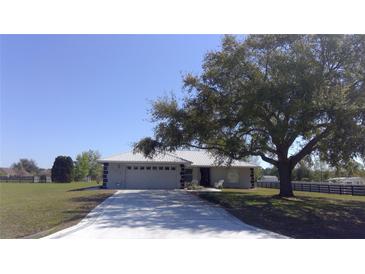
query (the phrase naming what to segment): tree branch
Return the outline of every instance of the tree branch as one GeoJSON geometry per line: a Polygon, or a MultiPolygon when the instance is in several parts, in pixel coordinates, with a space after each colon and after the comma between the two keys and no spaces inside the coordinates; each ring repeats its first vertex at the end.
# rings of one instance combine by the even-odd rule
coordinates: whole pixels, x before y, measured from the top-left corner
{"type": "Polygon", "coordinates": [[[251,155],[258,156],[260,156],[262,160],[271,164],[277,167],[278,163],[279,162],[275,160],[266,156],[264,153],[260,152],[254,152],[256,153],[251,153],[251,155]]]}
{"type": "Polygon", "coordinates": [[[291,156],[289,159],[294,167],[295,165],[307,155],[309,154],[316,149],[316,144],[328,133],[327,129],[317,136],[316,136],[312,139],[303,147],[301,151],[300,151],[295,155],[291,156]]]}

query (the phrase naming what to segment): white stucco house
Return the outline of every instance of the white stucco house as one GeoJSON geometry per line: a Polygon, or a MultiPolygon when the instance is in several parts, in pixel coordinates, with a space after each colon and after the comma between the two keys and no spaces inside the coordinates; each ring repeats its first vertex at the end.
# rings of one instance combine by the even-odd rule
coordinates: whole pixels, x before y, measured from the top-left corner
{"type": "Polygon", "coordinates": [[[263,175],[265,176],[262,176],[260,180],[257,181],[259,182],[279,182],[279,180],[277,176],[263,175]]]}
{"type": "Polygon", "coordinates": [[[224,180],[224,187],[241,188],[250,188],[254,186],[254,168],[258,167],[257,165],[242,161],[233,161],[230,166],[219,164],[208,152],[201,150],[187,150],[170,153],[160,154],[151,159],[139,153],[127,152],[104,158],[98,161],[104,165],[103,186],[107,188],[118,189],[172,189],[183,188],[185,182],[189,182],[193,180],[198,181],[200,185],[208,187],[221,180],[224,180]]]}

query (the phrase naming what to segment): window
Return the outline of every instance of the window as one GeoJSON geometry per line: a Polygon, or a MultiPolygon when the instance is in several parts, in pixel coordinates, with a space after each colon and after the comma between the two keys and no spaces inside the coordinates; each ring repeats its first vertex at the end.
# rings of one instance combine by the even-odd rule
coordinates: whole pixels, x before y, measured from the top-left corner
{"type": "Polygon", "coordinates": [[[157,170],[157,167],[155,166],[152,167],[153,170],[157,170]]]}
{"type": "Polygon", "coordinates": [[[235,170],[230,170],[229,172],[228,170],[227,176],[228,182],[233,183],[238,183],[239,181],[239,173],[235,170]]]}
{"type": "Polygon", "coordinates": [[[173,166],[172,165],[171,170],[176,170],[176,168],[177,167],[173,166]]]}
{"type": "Polygon", "coordinates": [[[138,166],[134,166],[134,168],[132,169],[137,170],[138,168],[138,166]]]}
{"type": "Polygon", "coordinates": [[[140,170],[144,170],[146,168],[144,166],[140,166],[140,170]]]}
{"type": "Polygon", "coordinates": [[[147,170],[151,170],[151,166],[147,166],[146,168],[147,170]]]}
{"type": "Polygon", "coordinates": [[[169,170],[170,168],[171,167],[165,166],[165,170],[169,170]]]}
{"type": "Polygon", "coordinates": [[[130,170],[131,170],[131,166],[127,166],[127,169],[130,170]]]}
{"type": "Polygon", "coordinates": [[[163,170],[163,167],[161,166],[160,165],[159,170],[163,170]]]}
{"type": "Polygon", "coordinates": [[[187,182],[191,182],[192,180],[192,169],[185,169],[184,176],[184,180],[187,182]]]}

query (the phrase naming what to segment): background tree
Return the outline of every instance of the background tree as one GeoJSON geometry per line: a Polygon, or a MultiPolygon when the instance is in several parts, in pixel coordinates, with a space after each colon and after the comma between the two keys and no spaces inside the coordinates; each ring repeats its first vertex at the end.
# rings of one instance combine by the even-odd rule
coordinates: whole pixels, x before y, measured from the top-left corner
{"type": "Polygon", "coordinates": [[[89,159],[89,163],[90,167],[89,171],[89,175],[93,181],[94,180],[100,183],[102,176],[102,166],[101,164],[97,162],[100,158],[101,157],[100,153],[96,150],[90,150],[88,151],[89,159]]]}
{"type": "Polygon", "coordinates": [[[55,182],[70,183],[73,179],[73,171],[74,167],[72,158],[68,156],[57,156],[55,160],[51,170],[52,174],[52,181],[55,182]]]}
{"type": "Polygon", "coordinates": [[[310,180],[312,175],[311,173],[313,172],[311,170],[304,161],[300,161],[299,163],[293,171],[293,179],[297,181],[310,180]]]}
{"type": "Polygon", "coordinates": [[[159,99],[152,104],[152,121],[156,123],[154,138],[145,138],[135,144],[135,151],[140,151],[149,156],[159,152],[175,150],[182,147],[191,147],[209,150],[218,159],[243,159],[250,155],[258,157],[278,168],[280,180],[280,196],[288,197],[293,196],[291,181],[293,168],[306,156],[318,150],[326,161],[333,165],[341,161],[345,162],[356,156],[365,154],[365,36],[359,35],[251,35],[242,40],[227,35],[223,40],[221,49],[207,54],[204,60],[202,75],[187,74],[184,78],[184,86],[188,92],[183,101],[178,101],[175,97],[159,99]]]}
{"type": "Polygon", "coordinates": [[[25,171],[33,175],[37,175],[38,171],[39,173],[39,168],[36,163],[33,159],[28,159],[22,158],[24,159],[20,159],[19,162],[12,164],[12,168],[17,170],[20,171],[25,171]]]}
{"type": "Polygon", "coordinates": [[[87,150],[89,151],[82,152],[81,154],[77,155],[75,163],[75,180],[83,180],[88,177],[92,180],[98,181],[99,182],[101,180],[102,176],[102,168],[101,164],[97,162],[100,157],[100,153],[97,151],[91,150],[87,150]]]}
{"type": "Polygon", "coordinates": [[[84,152],[78,155],[77,154],[76,160],[74,166],[74,178],[76,181],[80,181],[85,180],[85,178],[89,175],[89,171],[90,167],[88,154],[84,152]]]}
{"type": "Polygon", "coordinates": [[[249,162],[255,164],[260,167],[254,169],[254,177],[256,182],[261,179],[262,179],[263,174],[263,170],[260,166],[260,161],[258,157],[256,156],[250,156],[248,159],[249,162]]]}
{"type": "Polygon", "coordinates": [[[265,175],[274,176],[278,177],[279,176],[278,171],[276,167],[266,167],[268,168],[264,168],[262,171],[262,174],[265,175]]]}
{"type": "Polygon", "coordinates": [[[338,164],[335,168],[335,175],[339,177],[344,177],[363,176],[365,173],[364,166],[358,162],[352,159],[344,164],[338,164]]]}

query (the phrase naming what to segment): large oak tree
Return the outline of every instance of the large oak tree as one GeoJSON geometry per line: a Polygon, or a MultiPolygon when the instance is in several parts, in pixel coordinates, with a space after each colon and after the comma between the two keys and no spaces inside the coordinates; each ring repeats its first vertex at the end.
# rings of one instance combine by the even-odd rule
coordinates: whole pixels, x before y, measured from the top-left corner
{"type": "Polygon", "coordinates": [[[361,35],[251,35],[240,39],[233,36],[225,36],[220,50],[209,52],[203,61],[203,71],[201,75],[188,74],[183,78],[186,95],[183,100],[177,100],[174,96],[159,99],[152,104],[152,119],[156,124],[154,138],[147,137],[135,144],[135,150],[150,156],[163,151],[173,151],[179,148],[194,147],[208,150],[219,159],[242,159],[251,155],[257,156],[278,168],[280,180],[280,196],[292,197],[291,174],[293,169],[306,155],[320,151],[321,158],[334,165],[365,154],[365,38],[361,35]]]}

